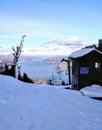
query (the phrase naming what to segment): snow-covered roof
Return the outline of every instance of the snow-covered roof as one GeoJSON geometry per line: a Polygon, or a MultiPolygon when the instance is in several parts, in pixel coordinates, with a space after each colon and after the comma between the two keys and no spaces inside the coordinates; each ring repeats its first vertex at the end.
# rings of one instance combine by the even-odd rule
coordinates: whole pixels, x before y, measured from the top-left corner
{"type": "Polygon", "coordinates": [[[95,51],[101,54],[102,54],[102,52],[101,52],[98,50],[94,48],[83,48],[85,49],[81,49],[72,53],[71,53],[70,57],[73,58],[79,58],[93,51],[95,51]]]}

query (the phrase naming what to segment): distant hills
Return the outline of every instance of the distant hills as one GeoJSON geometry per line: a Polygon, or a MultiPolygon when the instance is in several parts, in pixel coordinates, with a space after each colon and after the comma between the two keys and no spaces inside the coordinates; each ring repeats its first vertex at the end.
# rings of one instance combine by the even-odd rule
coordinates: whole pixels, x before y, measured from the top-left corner
{"type": "MultiPolygon", "coordinates": [[[[59,65],[64,56],[44,56],[40,55],[42,56],[36,55],[21,55],[20,60],[31,60],[36,59],[43,58],[44,62],[44,63],[49,64],[58,64],[59,62],[59,65]]],[[[0,55],[0,65],[4,65],[6,63],[11,63],[13,60],[13,56],[11,55],[0,55]]]]}

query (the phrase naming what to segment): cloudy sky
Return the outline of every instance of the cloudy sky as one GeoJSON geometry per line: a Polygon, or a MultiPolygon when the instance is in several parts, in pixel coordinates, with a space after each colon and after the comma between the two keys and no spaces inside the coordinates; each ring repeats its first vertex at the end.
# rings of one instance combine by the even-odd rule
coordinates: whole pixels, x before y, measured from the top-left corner
{"type": "Polygon", "coordinates": [[[0,0],[0,51],[6,51],[13,46],[15,46],[20,42],[22,35],[26,35],[24,46],[24,50],[29,50],[35,54],[45,53],[46,54],[63,54],[67,55],[67,53],[69,53],[73,50],[78,49],[83,46],[91,44],[98,43],[98,39],[102,39],[102,0],[0,0]]]}

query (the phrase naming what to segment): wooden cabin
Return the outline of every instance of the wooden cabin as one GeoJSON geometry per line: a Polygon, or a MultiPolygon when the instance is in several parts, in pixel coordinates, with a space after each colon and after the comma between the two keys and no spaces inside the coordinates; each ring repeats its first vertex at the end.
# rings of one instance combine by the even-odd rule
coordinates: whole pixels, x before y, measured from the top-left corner
{"type": "Polygon", "coordinates": [[[79,90],[80,89],[86,86],[89,86],[93,84],[97,84],[102,85],[102,52],[97,49],[93,48],[85,48],[83,49],[82,49],[71,54],[72,64],[72,87],[79,90]]]}

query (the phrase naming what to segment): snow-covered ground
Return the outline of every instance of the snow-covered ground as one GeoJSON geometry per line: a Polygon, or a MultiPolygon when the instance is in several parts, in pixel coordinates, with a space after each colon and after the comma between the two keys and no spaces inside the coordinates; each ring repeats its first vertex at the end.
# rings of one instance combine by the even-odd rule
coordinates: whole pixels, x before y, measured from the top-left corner
{"type": "Polygon", "coordinates": [[[87,96],[91,97],[95,98],[93,97],[98,98],[102,98],[102,86],[96,85],[90,85],[92,86],[87,86],[79,91],[84,95],[88,95],[87,96]]]}
{"type": "Polygon", "coordinates": [[[21,82],[11,77],[7,76],[0,75],[0,130],[101,130],[102,128],[102,101],[95,100],[90,98],[87,96],[83,96],[79,91],[64,89],[63,87],[43,85],[37,85],[26,83],[21,82]]]}

